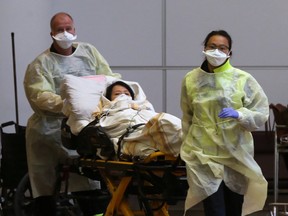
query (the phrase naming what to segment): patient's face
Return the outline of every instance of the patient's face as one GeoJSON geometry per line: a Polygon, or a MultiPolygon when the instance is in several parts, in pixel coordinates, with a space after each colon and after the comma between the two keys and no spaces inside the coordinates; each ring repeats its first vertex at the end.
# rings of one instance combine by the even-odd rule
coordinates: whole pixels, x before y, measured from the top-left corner
{"type": "Polygon", "coordinates": [[[124,94],[128,96],[131,96],[130,92],[124,87],[120,85],[115,85],[112,90],[111,97],[111,101],[112,101],[118,96],[122,94],[124,94]]]}

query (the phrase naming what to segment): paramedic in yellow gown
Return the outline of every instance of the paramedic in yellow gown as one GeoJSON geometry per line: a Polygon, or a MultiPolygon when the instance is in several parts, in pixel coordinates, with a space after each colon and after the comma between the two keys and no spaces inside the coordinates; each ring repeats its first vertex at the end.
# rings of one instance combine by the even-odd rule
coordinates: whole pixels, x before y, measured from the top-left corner
{"type": "Polygon", "coordinates": [[[267,183],[260,168],[253,158],[254,148],[251,131],[259,129],[267,121],[269,112],[268,100],[263,90],[256,80],[249,73],[233,67],[230,63],[232,40],[229,34],[223,30],[209,32],[203,44],[205,59],[201,66],[187,73],[182,82],[181,98],[183,141],[180,154],[186,165],[189,187],[184,209],[187,210],[199,202],[203,201],[205,216],[235,216],[246,215],[262,209],[265,203],[267,192],[267,183]]]}
{"type": "MultiPolygon", "coordinates": [[[[75,42],[76,37],[74,23],[72,18],[69,14],[60,12],[53,16],[50,23],[51,31],[51,35],[53,42],[51,47],[38,56],[33,62],[28,65],[24,81],[24,86],[27,98],[34,112],[32,116],[28,120],[26,133],[29,176],[31,181],[33,196],[35,199],[36,205],[35,215],[47,216],[51,216],[55,215],[55,205],[53,193],[56,176],[55,168],[61,158],[65,158],[70,153],[62,148],[60,132],[60,128],[61,122],[64,117],[61,111],[63,103],[59,94],[61,82],[65,74],[80,76],[101,74],[119,77],[121,76],[112,72],[107,62],[94,46],[87,43],[75,42]]],[[[92,188],[94,183],[83,177],[75,180],[78,184],[74,184],[74,191],[92,188]]]]}

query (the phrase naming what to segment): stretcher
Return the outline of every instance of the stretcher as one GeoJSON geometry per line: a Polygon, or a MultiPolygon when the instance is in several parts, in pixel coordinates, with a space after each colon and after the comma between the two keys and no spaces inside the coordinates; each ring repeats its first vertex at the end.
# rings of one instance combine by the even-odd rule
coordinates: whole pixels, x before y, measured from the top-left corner
{"type": "Polygon", "coordinates": [[[186,171],[184,163],[180,158],[165,154],[155,149],[177,155],[181,145],[181,120],[167,113],[156,113],[139,84],[135,82],[126,81],[135,92],[135,97],[132,104],[127,100],[127,106],[122,103],[114,104],[102,95],[106,88],[114,82],[110,77],[100,77],[96,75],[87,79],[71,76],[65,76],[61,92],[65,100],[63,112],[68,118],[63,120],[61,129],[62,143],[66,148],[77,151],[80,157],[67,162],[79,169],[79,173],[88,177],[86,171],[99,174],[111,197],[105,214],[106,216],[117,215],[129,216],[134,215],[165,216],[169,215],[169,206],[176,204],[178,200],[182,200],[186,198],[187,185],[186,180],[186,171]],[[91,119],[101,99],[102,109],[95,119],[91,119]],[[104,127],[111,124],[117,129],[107,132],[104,127]],[[131,196],[135,197],[139,204],[131,203],[131,196]],[[146,152],[156,151],[147,157],[146,152]],[[102,124],[98,124],[102,117],[102,124]],[[147,120],[144,125],[143,119],[147,120]],[[140,108],[135,109],[131,106],[140,108]]]}
{"type": "Polygon", "coordinates": [[[187,188],[185,166],[181,160],[172,156],[164,154],[160,152],[153,153],[142,161],[117,161],[83,157],[75,158],[65,162],[66,165],[78,167],[80,174],[83,169],[99,172],[111,196],[111,198],[104,216],[120,215],[127,216],[135,215],[164,216],[169,216],[169,206],[174,205],[180,200],[185,199],[187,188]],[[135,198],[131,203],[131,198],[136,197],[137,202],[135,205],[135,198]]]}

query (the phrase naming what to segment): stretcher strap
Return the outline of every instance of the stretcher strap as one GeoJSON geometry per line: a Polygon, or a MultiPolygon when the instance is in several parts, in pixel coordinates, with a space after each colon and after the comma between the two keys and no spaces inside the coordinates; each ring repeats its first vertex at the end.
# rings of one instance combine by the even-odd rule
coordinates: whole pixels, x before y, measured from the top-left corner
{"type": "Polygon", "coordinates": [[[137,124],[131,127],[131,126],[127,128],[125,133],[120,137],[117,143],[118,148],[117,151],[117,156],[120,161],[121,159],[121,151],[122,147],[121,144],[125,136],[126,137],[130,135],[128,134],[130,134],[139,127],[143,125],[145,125],[145,123],[139,123],[141,124],[137,124]]]}

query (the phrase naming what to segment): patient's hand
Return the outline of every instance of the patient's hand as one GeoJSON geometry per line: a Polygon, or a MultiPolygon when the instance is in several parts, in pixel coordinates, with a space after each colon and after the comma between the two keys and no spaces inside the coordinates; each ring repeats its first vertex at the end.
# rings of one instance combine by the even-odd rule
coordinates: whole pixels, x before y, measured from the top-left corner
{"type": "Polygon", "coordinates": [[[98,105],[98,106],[94,112],[92,114],[93,117],[100,119],[100,118],[102,114],[103,113],[100,105],[98,105]]]}
{"type": "Polygon", "coordinates": [[[101,116],[103,112],[103,105],[101,101],[100,101],[94,112],[93,111],[92,116],[96,118],[97,116],[97,118],[101,116]]]}
{"type": "Polygon", "coordinates": [[[139,108],[140,108],[138,104],[133,104],[132,102],[131,107],[131,108],[135,110],[139,110],[139,108]]]}
{"type": "Polygon", "coordinates": [[[94,112],[93,112],[92,116],[96,118],[100,117],[101,116],[101,112],[96,112],[98,111],[94,112]]]}

